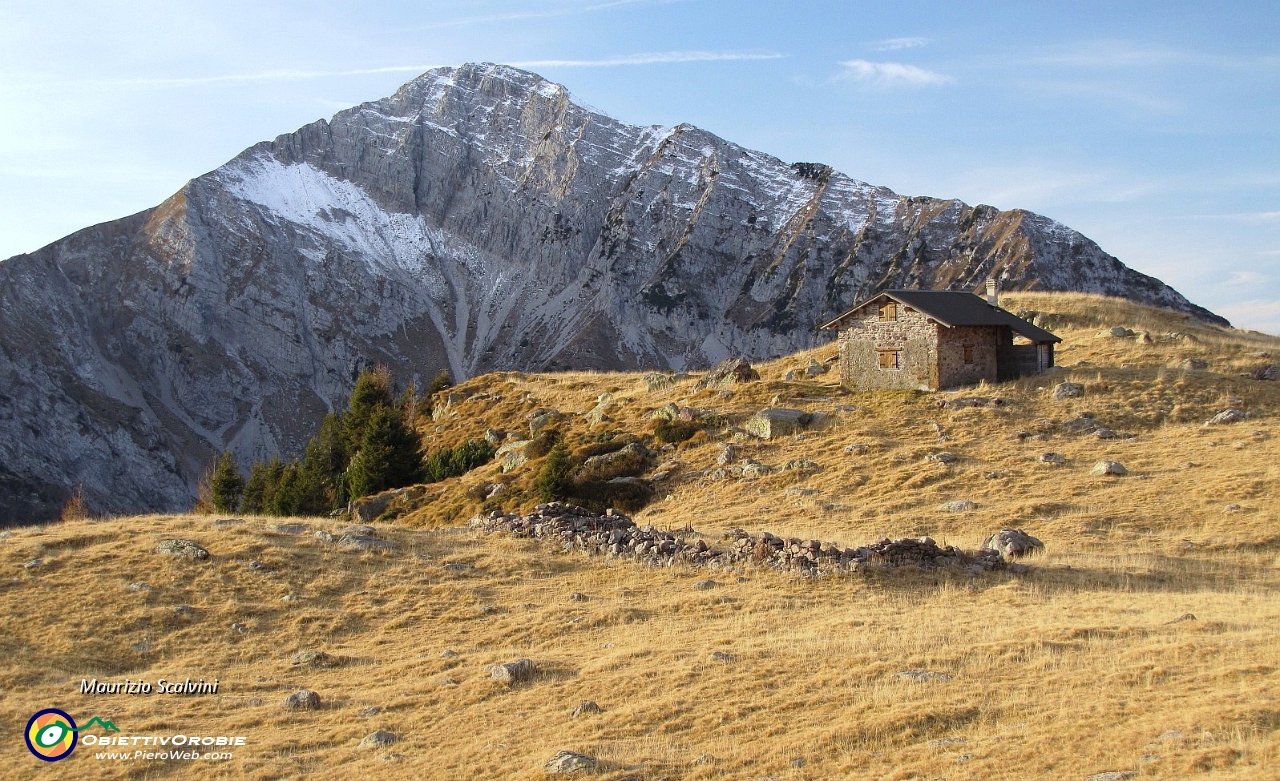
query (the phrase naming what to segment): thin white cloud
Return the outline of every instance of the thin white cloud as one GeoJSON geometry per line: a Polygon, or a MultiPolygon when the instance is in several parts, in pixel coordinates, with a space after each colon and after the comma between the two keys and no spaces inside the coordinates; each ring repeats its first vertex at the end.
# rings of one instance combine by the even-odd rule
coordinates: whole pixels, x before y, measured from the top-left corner
{"type": "Polygon", "coordinates": [[[1257,224],[1264,223],[1280,222],[1280,211],[1260,211],[1258,212],[1224,213],[1220,214],[1202,214],[1188,215],[1194,219],[1219,220],[1257,224]]]}
{"type": "Polygon", "coordinates": [[[870,47],[874,51],[894,51],[904,49],[922,47],[927,45],[931,42],[928,38],[920,37],[900,37],[873,42],[870,47]]]}
{"type": "Polygon", "coordinates": [[[551,59],[507,62],[514,67],[527,68],[578,67],[608,67],[671,63],[715,61],[770,60],[782,58],[786,55],[775,53],[752,53],[689,51],[674,51],[672,52],[646,53],[592,60],[551,59]]]}
{"type": "Polygon", "coordinates": [[[466,17],[406,28],[397,28],[396,32],[429,30],[483,24],[569,16],[599,12],[627,6],[664,5],[687,0],[612,0],[608,2],[598,2],[585,5],[571,6],[538,11],[514,12],[466,17]]]}
{"type": "MultiPolygon", "coordinates": [[[[122,79],[90,79],[70,81],[31,83],[24,85],[10,85],[16,89],[167,87],[213,86],[246,83],[283,82],[327,78],[335,78],[392,73],[411,73],[416,75],[441,66],[429,64],[416,65],[403,65],[343,70],[271,70],[262,72],[195,77],[130,78],[122,79]]],[[[550,59],[506,62],[511,66],[520,68],[587,67],[608,67],[690,62],[770,60],[784,58],[783,54],[769,53],[687,51],[645,53],[598,59],[550,59]]]]}
{"type": "Polygon", "coordinates": [[[843,69],[834,79],[839,80],[851,80],[878,87],[915,87],[936,86],[954,82],[954,78],[948,75],[907,64],[895,62],[876,62],[860,59],[839,62],[843,69]]]}

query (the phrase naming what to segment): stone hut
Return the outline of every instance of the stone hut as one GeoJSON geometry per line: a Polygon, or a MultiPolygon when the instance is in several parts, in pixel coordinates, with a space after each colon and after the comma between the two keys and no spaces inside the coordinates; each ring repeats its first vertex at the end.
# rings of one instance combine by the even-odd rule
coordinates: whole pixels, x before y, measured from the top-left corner
{"type": "Polygon", "coordinates": [[[857,390],[886,389],[940,390],[986,381],[1000,381],[1043,371],[1054,365],[1053,346],[1062,339],[999,307],[995,280],[987,280],[987,298],[961,291],[884,290],[820,327],[838,330],[841,379],[843,385],[857,390]]]}

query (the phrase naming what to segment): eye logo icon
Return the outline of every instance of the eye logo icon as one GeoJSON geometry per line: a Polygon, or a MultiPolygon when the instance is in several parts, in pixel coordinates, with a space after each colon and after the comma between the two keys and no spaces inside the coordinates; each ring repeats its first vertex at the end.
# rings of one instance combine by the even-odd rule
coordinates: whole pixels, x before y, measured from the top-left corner
{"type": "Polygon", "coordinates": [[[25,733],[27,747],[37,757],[45,761],[53,762],[63,759],[71,754],[78,741],[77,727],[71,716],[65,712],[58,709],[51,708],[42,710],[33,715],[29,721],[25,733]]]}

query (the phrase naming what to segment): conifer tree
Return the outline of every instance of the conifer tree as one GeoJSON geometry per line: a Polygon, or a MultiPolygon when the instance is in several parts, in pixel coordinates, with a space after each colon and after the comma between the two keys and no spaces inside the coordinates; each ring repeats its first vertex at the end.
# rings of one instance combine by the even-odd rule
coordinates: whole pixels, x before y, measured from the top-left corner
{"type": "Polygon", "coordinates": [[[234,456],[228,451],[224,451],[217,461],[209,481],[209,497],[215,511],[226,513],[236,512],[240,507],[242,495],[245,489],[245,483],[234,456]]]}

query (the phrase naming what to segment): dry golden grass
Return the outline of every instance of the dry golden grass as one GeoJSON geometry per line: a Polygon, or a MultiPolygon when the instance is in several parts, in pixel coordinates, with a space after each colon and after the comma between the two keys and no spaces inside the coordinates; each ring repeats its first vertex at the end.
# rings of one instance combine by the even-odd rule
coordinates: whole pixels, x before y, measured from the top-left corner
{"type": "MultiPolygon", "coordinates": [[[[710,478],[725,431],[699,435],[662,458],[679,462],[662,499],[636,515],[639,523],[693,528],[712,540],[734,527],[859,544],[884,536],[927,535],[969,548],[1001,526],[1015,525],[1045,540],[1048,550],[1025,575],[898,572],[814,580],[756,569],[707,572],[564,554],[535,542],[479,536],[460,526],[479,506],[466,489],[498,477],[490,467],[432,488],[433,503],[381,530],[401,547],[387,552],[345,552],[310,536],[272,533],[270,518],[217,527],[205,516],[156,516],[73,522],[14,531],[0,543],[2,620],[3,774],[12,777],[359,777],[537,779],[543,762],[563,748],[600,757],[602,781],[621,779],[1079,779],[1101,771],[1134,770],[1141,779],[1260,779],[1280,776],[1280,443],[1280,387],[1242,377],[1261,350],[1280,356],[1280,340],[1189,323],[1179,316],[1084,296],[1018,294],[1012,303],[1060,317],[1060,372],[957,394],[844,393],[831,382],[782,382],[785,371],[831,355],[826,347],[760,366],[764,381],[736,387],[728,398],[683,382],[661,392],[644,391],[639,374],[492,375],[471,380],[455,392],[502,397],[465,401],[428,436],[450,445],[491,427],[520,428],[535,407],[585,412],[605,390],[616,396],[612,429],[646,432],[648,410],[669,402],[712,408],[735,424],[771,402],[832,414],[822,427],[777,442],[741,444],[744,454],[775,466],[803,456],[824,466],[815,475],[780,474],[753,480],[710,478]],[[49,706],[111,718],[128,733],[245,734],[250,744],[225,763],[97,762],[90,746],[50,768],[29,755],[17,737],[31,712],[49,706]],[[218,696],[78,695],[80,679],[167,678],[219,678],[218,696]],[[534,681],[509,687],[488,680],[486,664],[531,657],[542,670],[534,681]],[[1104,441],[1064,432],[1060,424],[1084,411],[1131,438],[1104,441]],[[151,551],[172,536],[197,540],[213,554],[209,561],[178,560],[151,551]],[[343,667],[324,670],[295,669],[289,658],[307,648],[343,657],[343,667]],[[284,712],[282,699],[305,686],[324,700],[319,711],[284,712]],[[939,409],[937,399],[999,395],[1001,407],[939,409]],[[1151,332],[1153,344],[1095,336],[1111,324],[1151,332]],[[1254,418],[1228,427],[1201,424],[1230,403],[1254,418]],[[1104,480],[1088,473],[1104,457],[1124,462],[1131,476],[1104,480]],[[1054,402],[1048,390],[1063,378],[1086,385],[1082,398],[1054,402]],[[382,727],[401,739],[386,749],[359,749],[360,738],[382,727]],[[948,681],[910,682],[893,676],[911,668],[946,673],[948,681]],[[970,513],[939,513],[938,504],[961,497],[978,504],[970,513]],[[605,713],[572,718],[569,712],[585,698],[597,701],[605,713]],[[1175,369],[1188,356],[1211,361],[1208,372],[1175,369]],[[944,449],[960,459],[947,467],[922,458],[944,449]],[[1056,467],[1035,460],[1045,450],[1067,457],[1056,467]],[[692,590],[693,581],[710,576],[720,584],[711,591],[692,590]]],[[[526,507],[536,461],[512,476],[509,509],[526,507]]],[[[585,421],[570,417],[560,425],[571,440],[589,434],[585,421]]],[[[314,528],[334,529],[335,520],[302,519],[314,528]]]]}

